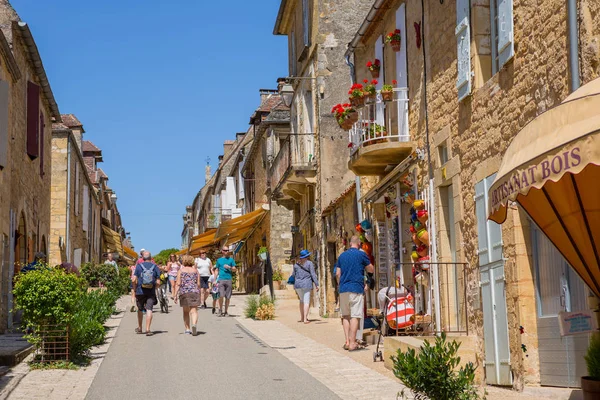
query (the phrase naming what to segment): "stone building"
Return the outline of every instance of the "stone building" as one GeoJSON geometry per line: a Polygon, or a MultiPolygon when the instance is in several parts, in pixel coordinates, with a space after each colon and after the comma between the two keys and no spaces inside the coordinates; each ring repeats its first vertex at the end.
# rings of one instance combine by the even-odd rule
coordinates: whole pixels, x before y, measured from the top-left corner
{"type": "Polygon", "coordinates": [[[431,215],[427,224],[430,239],[431,287],[423,294],[430,300],[425,311],[433,314],[438,329],[469,335],[464,344],[471,350],[482,380],[489,384],[511,385],[518,390],[525,385],[579,386],[579,377],[587,373],[583,359],[589,337],[559,336],[558,312],[587,310],[585,285],[519,206],[512,206],[502,227],[488,220],[488,192],[510,140],[539,114],[563,101],[580,83],[585,83],[600,75],[600,24],[596,17],[600,11],[598,2],[581,0],[576,7],[577,26],[570,25],[566,1],[552,0],[537,3],[484,0],[475,2],[464,0],[424,3],[424,11],[419,1],[378,0],[351,42],[347,53],[354,60],[356,81],[372,78],[365,64],[377,58],[383,63],[378,85],[397,80],[393,103],[379,100],[361,111],[361,121],[386,126],[387,142],[366,144],[370,138],[357,124],[349,133],[354,148],[348,165],[360,176],[366,217],[383,219],[382,228],[386,230],[389,210],[398,210],[399,239],[395,254],[375,258],[392,265],[408,286],[414,283],[408,255],[413,242],[407,233],[410,206],[400,199],[425,198],[431,215]],[[402,37],[400,51],[393,50],[384,37],[399,28],[402,37]],[[574,54],[568,48],[575,41],[574,54]]]}
{"type": "Polygon", "coordinates": [[[0,188],[0,261],[2,265],[0,283],[0,332],[12,327],[14,317],[10,311],[13,307],[12,286],[13,278],[22,265],[32,261],[36,251],[47,252],[50,229],[51,131],[52,118],[60,121],[60,114],[34,40],[28,25],[20,20],[18,16],[7,1],[0,1],[0,8],[0,97],[0,188]]]}
{"type": "MultiPolygon", "coordinates": [[[[291,173],[287,175],[280,190],[274,192],[282,203],[293,201],[295,234],[294,239],[294,253],[303,247],[312,252],[317,266],[322,289],[319,293],[323,300],[333,288],[328,270],[324,229],[324,222],[320,212],[342,193],[355,180],[355,176],[348,168],[345,153],[348,143],[347,134],[340,130],[329,110],[347,95],[351,82],[344,56],[347,46],[373,2],[366,0],[304,0],[300,1],[282,0],[275,23],[274,34],[288,36],[289,84],[285,88],[284,99],[293,90],[293,96],[286,104],[291,107],[291,131],[289,145],[293,156],[291,173]]],[[[327,309],[321,308],[321,312],[326,313],[327,309]]]]}
{"type": "Polygon", "coordinates": [[[85,160],[83,150],[97,150],[91,142],[81,140],[84,132],[82,124],[73,114],[62,115],[62,123],[53,123],[52,128],[52,167],[51,210],[52,218],[49,245],[49,264],[56,265],[66,262],[71,263],[78,267],[87,262],[100,263],[102,259],[101,236],[102,236],[100,214],[101,206],[99,194],[92,180],[93,174],[88,174],[90,160],[85,160]]]}

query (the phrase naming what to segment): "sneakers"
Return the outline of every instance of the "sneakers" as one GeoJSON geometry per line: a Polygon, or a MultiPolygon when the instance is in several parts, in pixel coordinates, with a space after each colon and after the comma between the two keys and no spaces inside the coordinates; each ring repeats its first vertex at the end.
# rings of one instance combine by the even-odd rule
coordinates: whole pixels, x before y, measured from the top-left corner
{"type": "Polygon", "coordinates": [[[216,312],[216,310],[213,306],[212,310],[212,314],[215,314],[216,312]]]}
{"type": "Polygon", "coordinates": [[[192,333],[193,332],[189,330],[185,330],[184,333],[184,334],[189,335],[187,334],[191,335],[192,333]]]}
{"type": "Polygon", "coordinates": [[[197,328],[198,327],[194,326],[192,328],[192,336],[196,336],[197,334],[197,328]]]}
{"type": "Polygon", "coordinates": [[[207,308],[205,304],[203,305],[202,305],[198,308],[202,309],[206,309],[207,308]]]}

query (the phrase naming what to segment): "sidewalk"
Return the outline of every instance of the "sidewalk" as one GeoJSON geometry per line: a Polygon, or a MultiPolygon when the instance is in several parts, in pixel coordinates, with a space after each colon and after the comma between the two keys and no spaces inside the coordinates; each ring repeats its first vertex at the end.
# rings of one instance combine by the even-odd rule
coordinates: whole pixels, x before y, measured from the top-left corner
{"type": "Polygon", "coordinates": [[[105,324],[109,329],[105,343],[91,350],[92,361],[89,366],[76,370],[36,370],[30,371],[26,362],[21,363],[2,379],[7,378],[7,382],[1,382],[0,400],[9,398],[13,400],[39,399],[52,400],[77,400],[84,399],[91,384],[107,352],[111,342],[124,315],[131,303],[131,297],[127,294],[118,300],[116,306],[119,313],[112,316],[105,324]]]}
{"type": "MultiPolygon", "coordinates": [[[[246,296],[235,296],[232,304],[236,304],[235,313],[240,323],[258,338],[271,347],[275,348],[283,355],[315,377],[344,399],[378,398],[395,399],[398,392],[404,387],[391,371],[384,367],[383,362],[373,362],[373,354],[377,345],[369,345],[365,351],[347,352],[342,347],[345,341],[344,333],[338,318],[323,318],[318,316],[318,310],[312,308],[310,312],[310,324],[299,323],[298,300],[282,299],[276,301],[276,321],[253,321],[243,317],[246,296]]],[[[577,400],[582,398],[581,390],[543,387],[526,387],[522,393],[505,388],[491,387],[486,387],[488,400],[518,399],[523,400],[577,400]]]]}

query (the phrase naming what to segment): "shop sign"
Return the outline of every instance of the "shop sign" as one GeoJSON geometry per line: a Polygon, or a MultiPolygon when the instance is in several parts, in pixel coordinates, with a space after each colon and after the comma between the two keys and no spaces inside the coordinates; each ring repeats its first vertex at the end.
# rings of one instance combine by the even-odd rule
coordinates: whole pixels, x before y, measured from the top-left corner
{"type": "Polygon", "coordinates": [[[592,311],[578,311],[576,312],[559,312],[559,320],[561,336],[566,336],[590,333],[597,330],[596,314],[592,311]]]}

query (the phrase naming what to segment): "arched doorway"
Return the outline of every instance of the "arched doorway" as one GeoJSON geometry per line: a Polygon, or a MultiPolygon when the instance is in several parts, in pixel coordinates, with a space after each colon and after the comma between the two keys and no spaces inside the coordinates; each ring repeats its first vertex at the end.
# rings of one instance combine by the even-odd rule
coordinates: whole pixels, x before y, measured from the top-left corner
{"type": "Polygon", "coordinates": [[[40,245],[40,251],[45,254],[47,258],[45,259],[49,260],[49,256],[47,252],[46,238],[45,235],[42,235],[42,237],[40,245]]]}
{"type": "Polygon", "coordinates": [[[26,222],[24,213],[21,213],[15,239],[15,258],[14,273],[16,277],[21,267],[27,264],[27,258],[28,252],[27,245],[26,222]]]}

